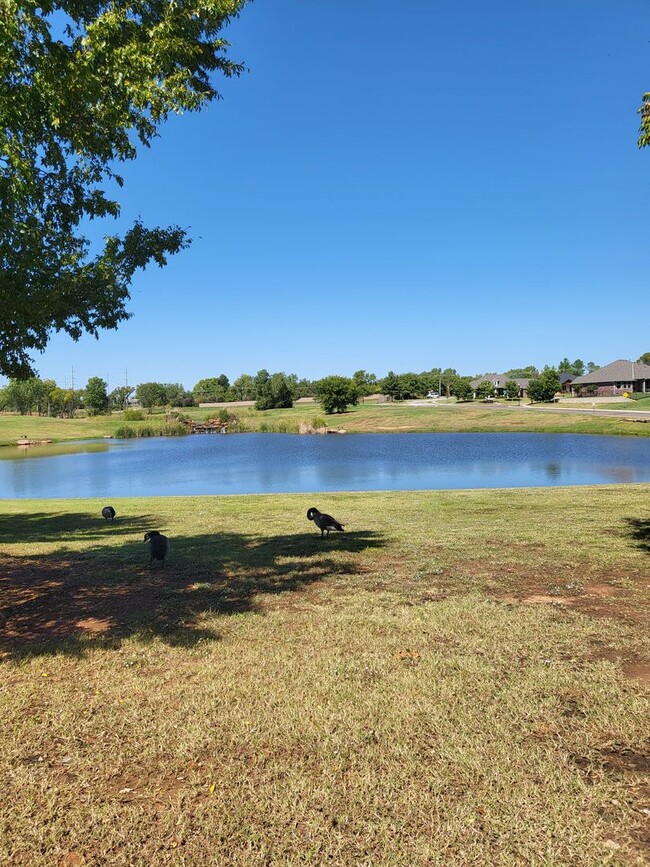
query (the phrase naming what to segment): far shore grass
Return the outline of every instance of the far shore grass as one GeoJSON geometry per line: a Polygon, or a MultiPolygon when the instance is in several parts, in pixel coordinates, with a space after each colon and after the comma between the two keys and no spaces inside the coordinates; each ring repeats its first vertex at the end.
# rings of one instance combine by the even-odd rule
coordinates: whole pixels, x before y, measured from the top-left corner
{"type": "Polygon", "coordinates": [[[648,864],[650,857],[650,485],[616,485],[578,488],[120,499],[114,523],[100,517],[104,500],[0,501],[0,771],[3,781],[0,865],[160,865],[414,867],[469,865],[581,867],[648,864]],[[172,548],[165,567],[150,567],[142,535],[152,528],[168,534],[172,548]],[[346,531],[323,539],[305,517],[311,505],[330,512],[346,525],[346,531]]]}
{"type": "MultiPolygon", "coordinates": [[[[351,408],[343,414],[324,415],[318,404],[297,404],[291,409],[259,411],[247,406],[229,406],[228,411],[236,415],[244,430],[297,433],[316,425],[326,425],[326,429],[351,433],[416,432],[497,432],[501,431],[577,433],[635,436],[650,436],[650,423],[634,422],[625,416],[609,417],[573,412],[552,413],[544,410],[543,406],[524,406],[502,403],[497,406],[486,406],[481,404],[417,405],[409,403],[387,403],[367,402],[351,408]]],[[[0,445],[13,445],[21,438],[59,442],[116,436],[121,427],[161,429],[167,420],[165,412],[156,412],[139,421],[126,421],[122,413],[106,416],[66,419],[0,414],[0,445]]],[[[218,409],[192,408],[180,411],[197,422],[218,414],[218,409]]],[[[629,401],[624,408],[632,410],[644,410],[643,401],[629,401]]]]}

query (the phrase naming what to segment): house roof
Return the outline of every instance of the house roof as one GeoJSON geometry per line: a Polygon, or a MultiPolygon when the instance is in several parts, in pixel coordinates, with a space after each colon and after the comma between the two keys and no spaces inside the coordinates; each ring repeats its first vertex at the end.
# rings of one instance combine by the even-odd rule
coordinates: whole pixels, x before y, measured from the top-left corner
{"type": "Polygon", "coordinates": [[[560,383],[563,384],[567,382],[571,382],[576,379],[576,375],[567,371],[564,371],[559,374],[560,379],[560,383]]]}
{"type": "Polygon", "coordinates": [[[515,378],[500,374],[487,374],[472,380],[470,384],[472,388],[476,388],[482,383],[488,381],[496,384],[496,387],[504,388],[507,381],[514,381],[522,388],[527,389],[530,380],[527,378],[515,378]]]}
{"type": "Polygon", "coordinates": [[[632,382],[637,380],[650,379],[650,365],[641,364],[627,360],[618,360],[585,375],[572,380],[574,385],[611,383],[616,382],[632,382]]]}

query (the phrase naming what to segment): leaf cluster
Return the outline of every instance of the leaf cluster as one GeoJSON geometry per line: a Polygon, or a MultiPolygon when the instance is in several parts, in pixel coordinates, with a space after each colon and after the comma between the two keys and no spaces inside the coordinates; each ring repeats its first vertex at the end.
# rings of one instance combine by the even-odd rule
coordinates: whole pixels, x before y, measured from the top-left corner
{"type": "Polygon", "coordinates": [[[113,234],[94,246],[85,234],[89,221],[119,217],[121,205],[106,192],[105,185],[123,186],[115,165],[136,158],[138,145],[148,146],[169,114],[197,110],[219,95],[209,79],[214,71],[229,76],[241,74],[242,66],[226,58],[227,43],[217,34],[246,0],[174,0],[173,4],[154,0],[46,0],[40,5],[28,0],[2,0],[0,14],[0,374],[23,377],[33,374],[30,351],[43,351],[52,331],[65,331],[76,341],[84,331],[97,336],[100,329],[117,327],[128,315],[129,284],[136,270],[154,262],[160,266],[189,243],[186,232],[177,226],[149,229],[137,220],[123,235],[113,234]]]}

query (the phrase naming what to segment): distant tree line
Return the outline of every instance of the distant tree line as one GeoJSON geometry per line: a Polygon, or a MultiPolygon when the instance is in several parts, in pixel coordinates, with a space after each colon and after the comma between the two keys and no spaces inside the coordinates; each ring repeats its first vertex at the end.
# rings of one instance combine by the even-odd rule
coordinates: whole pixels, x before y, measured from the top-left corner
{"type": "MultiPolygon", "coordinates": [[[[159,407],[190,407],[205,403],[253,401],[257,410],[290,407],[301,397],[315,397],[327,414],[344,412],[348,406],[355,405],[373,393],[379,393],[394,401],[422,398],[432,393],[464,401],[473,399],[472,376],[462,376],[453,368],[436,368],[427,371],[398,373],[391,370],[383,379],[363,369],[358,370],[350,377],[332,375],[313,381],[282,372],[269,373],[265,368],[253,375],[242,374],[231,383],[226,374],[200,379],[190,391],[179,383],[145,382],[134,387],[126,384],[109,391],[107,382],[100,377],[91,377],[83,389],[60,388],[54,380],[35,377],[11,380],[0,391],[0,411],[71,418],[80,408],[90,415],[104,414],[127,409],[134,399],[143,408],[150,412],[159,407]]],[[[599,369],[597,364],[577,359],[572,362],[566,357],[555,367],[546,366],[541,372],[533,365],[507,370],[505,387],[506,397],[519,397],[519,386],[515,379],[529,379],[528,394],[533,401],[551,400],[560,387],[560,374],[565,371],[577,376],[599,369]]],[[[483,398],[494,395],[494,386],[487,380],[476,389],[476,396],[483,398]]],[[[650,365],[650,353],[645,353],[636,361],[650,365]]]]}

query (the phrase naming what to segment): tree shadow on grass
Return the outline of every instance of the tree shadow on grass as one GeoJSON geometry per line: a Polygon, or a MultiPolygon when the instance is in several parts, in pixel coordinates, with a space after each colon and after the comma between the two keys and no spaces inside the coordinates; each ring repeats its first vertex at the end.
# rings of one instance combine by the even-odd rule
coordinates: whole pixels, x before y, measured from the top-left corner
{"type": "Polygon", "coordinates": [[[123,639],[134,635],[146,640],[157,637],[171,645],[191,646],[202,640],[217,640],[219,636],[209,615],[227,615],[258,610],[259,595],[287,593],[338,574],[354,574],[359,568],[352,555],[367,548],[385,545],[382,535],[371,532],[350,532],[323,539],[312,532],[269,537],[252,534],[223,533],[171,538],[167,563],[150,566],[148,552],[140,534],[152,527],[150,515],[130,518],[124,529],[116,523],[110,538],[102,541],[102,528],[85,527],[79,516],[43,515],[39,518],[30,515],[26,522],[27,530],[40,540],[56,538],[61,543],[57,552],[34,556],[0,557],[0,652],[14,659],[26,655],[63,653],[81,656],[93,647],[118,647],[123,639]],[[66,547],[67,542],[81,539],[89,543],[80,551],[66,547]],[[43,522],[40,534],[31,520],[43,522]],[[121,536],[116,545],[115,533],[121,536]]]}
{"type": "Polygon", "coordinates": [[[638,546],[645,552],[650,554],[650,519],[630,518],[626,519],[629,529],[629,535],[636,540],[638,546]]]}
{"type": "Polygon", "coordinates": [[[83,542],[102,539],[108,536],[129,536],[155,528],[156,520],[152,515],[139,515],[119,516],[112,521],[107,521],[98,513],[96,517],[88,513],[63,511],[59,512],[27,512],[8,515],[0,515],[0,544],[19,543],[83,542]]]}

